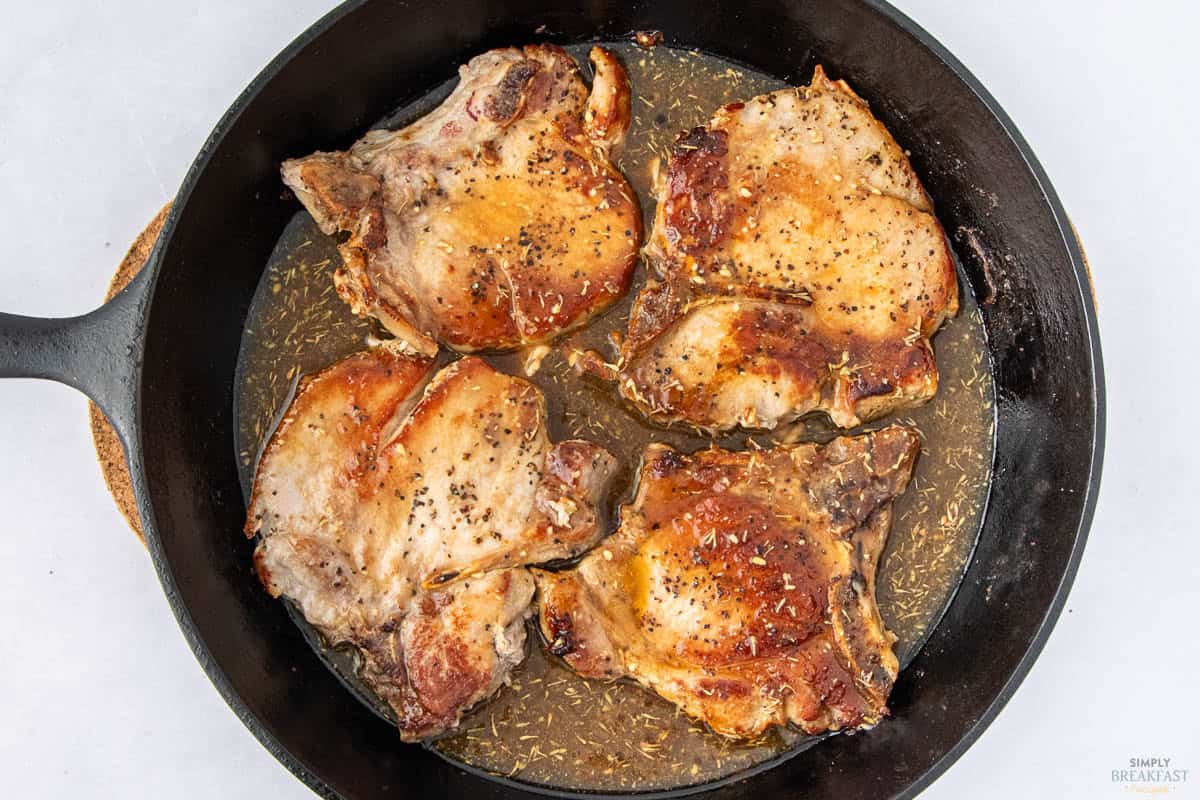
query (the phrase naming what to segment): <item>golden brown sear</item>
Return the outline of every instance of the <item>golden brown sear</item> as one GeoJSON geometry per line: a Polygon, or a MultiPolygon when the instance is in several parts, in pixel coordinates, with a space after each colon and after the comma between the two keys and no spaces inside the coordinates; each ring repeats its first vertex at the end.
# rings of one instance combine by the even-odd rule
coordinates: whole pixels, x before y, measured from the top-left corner
{"type": "Polygon", "coordinates": [[[630,90],[624,69],[608,51],[597,47],[590,52],[596,75],[590,93],[574,60],[556,45],[490,50],[461,67],[458,86],[438,108],[401,131],[371,130],[347,152],[320,152],[282,164],[283,177],[325,233],[349,236],[339,247],[344,265],[333,276],[340,295],[357,313],[377,317],[389,330],[426,355],[435,353],[438,341],[463,352],[507,349],[543,341],[584,323],[627,291],[641,239],[641,218],[635,194],[610,160],[629,127],[630,90]]]}
{"type": "Polygon", "coordinates": [[[891,522],[891,503],[907,486],[919,448],[918,434],[910,428],[895,425],[873,433],[835,439],[827,445],[806,444],[737,453],[714,448],[686,456],[662,444],[647,448],[636,499],[622,509],[620,529],[570,571],[534,571],[540,594],[540,626],[550,652],[565,659],[579,674],[599,678],[631,677],[719,732],[732,737],[753,737],[774,724],[794,723],[810,734],[872,726],[887,714],[886,701],[899,667],[891,648],[894,638],[884,627],[875,603],[875,574],[891,522]]]}
{"type": "Polygon", "coordinates": [[[494,693],[522,659],[534,582],[523,565],[577,555],[602,536],[597,508],[616,462],[605,450],[583,441],[550,442],[542,393],[526,381],[504,375],[477,358],[467,357],[436,372],[433,360],[413,355],[395,341],[345,358],[304,381],[265,450],[256,474],[245,530],[260,537],[253,559],[260,579],[272,596],[287,596],[330,643],[355,649],[365,683],[394,709],[403,739],[413,740],[453,729],[468,708],[494,693]]]}
{"type": "Polygon", "coordinates": [[[957,283],[947,240],[926,194],[902,149],[845,81],[830,81],[818,66],[810,86],[778,91],[719,109],[707,127],[696,128],[677,139],[657,189],[658,206],[646,253],[658,276],[638,295],[615,371],[621,394],[654,420],[685,422],[702,429],[770,428],[812,411],[825,411],[836,425],[846,427],[928,400],[937,389],[937,370],[929,340],[943,321],[957,311],[957,283]]]}

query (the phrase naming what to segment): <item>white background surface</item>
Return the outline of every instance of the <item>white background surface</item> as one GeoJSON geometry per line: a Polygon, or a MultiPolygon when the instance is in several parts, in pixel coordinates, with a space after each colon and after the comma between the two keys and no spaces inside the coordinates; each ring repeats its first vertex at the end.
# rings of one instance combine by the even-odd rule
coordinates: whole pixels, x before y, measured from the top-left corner
{"type": "MultiPolygon", "coordinates": [[[[1095,274],[1108,379],[1108,452],[1097,519],[1068,608],[1030,677],[981,740],[923,798],[1131,797],[1109,779],[1134,756],[1170,756],[1178,767],[1200,770],[1197,627],[1199,531],[1190,511],[1200,477],[1194,433],[1198,293],[1194,199],[1200,180],[1195,83],[1200,74],[1194,35],[1200,21],[1190,2],[946,2],[911,0],[899,4],[966,63],[1006,108],[1037,152],[1080,231],[1095,274]]],[[[115,511],[93,457],[82,396],[55,384],[9,380],[0,385],[0,500],[5,528],[0,587],[0,763],[11,797],[311,798],[238,723],[193,661],[162,596],[147,556],[115,511]]],[[[177,187],[191,159],[224,109],[265,62],[327,9],[325,0],[110,0],[101,4],[41,0],[4,9],[0,43],[0,310],[64,316],[93,308],[126,246],[177,187]]],[[[1172,797],[1200,796],[1200,771],[1172,797]]]]}

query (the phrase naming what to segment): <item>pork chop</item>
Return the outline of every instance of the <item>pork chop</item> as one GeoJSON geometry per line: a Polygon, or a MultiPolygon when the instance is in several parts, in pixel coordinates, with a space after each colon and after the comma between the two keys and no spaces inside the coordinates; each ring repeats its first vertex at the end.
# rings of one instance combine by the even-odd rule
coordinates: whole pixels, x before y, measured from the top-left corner
{"type": "Polygon", "coordinates": [[[779,91],[719,109],[707,127],[696,128],[677,139],[657,191],[658,206],[646,253],[658,276],[637,297],[617,366],[620,393],[651,418],[664,422],[682,421],[703,429],[770,428],[812,411],[824,411],[837,426],[847,427],[928,400],[936,391],[938,374],[929,338],[957,308],[957,283],[947,240],[923,188],[901,147],[844,81],[830,81],[818,66],[810,86],[779,91]]]}
{"type": "Polygon", "coordinates": [[[585,441],[549,442],[543,396],[531,383],[501,374],[477,358],[464,358],[435,373],[433,360],[409,353],[394,342],[348,357],[304,381],[266,448],[258,467],[245,530],[261,538],[253,556],[259,577],[271,595],[289,598],[332,645],[352,646],[360,658],[362,678],[394,709],[403,739],[423,738],[455,727],[466,709],[493,693],[524,655],[525,622],[535,586],[524,565],[577,555],[603,534],[597,506],[616,461],[606,451],[585,441]]]}
{"type": "Polygon", "coordinates": [[[573,569],[561,572],[534,570],[540,593],[540,627],[550,650],[584,676],[609,679],[627,676],[650,688],[720,733],[732,737],[753,737],[775,724],[793,723],[809,734],[871,726],[887,714],[886,700],[898,671],[892,636],[885,628],[875,604],[875,573],[890,525],[892,501],[907,485],[920,444],[914,430],[895,425],[874,433],[836,439],[826,445],[803,444],[758,451],[733,452],[714,448],[687,456],[659,443],[646,449],[636,500],[623,508],[619,530],[573,569]]]}
{"type": "Polygon", "coordinates": [[[345,152],[322,152],[283,163],[282,176],[325,233],[349,235],[339,246],[343,264],[333,275],[339,294],[358,314],[376,316],[391,332],[425,354],[434,354],[439,341],[459,351],[500,350],[543,341],[581,324],[623,295],[629,284],[643,230],[635,194],[609,158],[621,143],[630,122],[630,89],[624,69],[611,53],[598,47],[590,51],[596,74],[590,94],[573,59],[555,45],[490,50],[461,67],[459,84],[438,108],[402,130],[372,130],[345,152]]]}

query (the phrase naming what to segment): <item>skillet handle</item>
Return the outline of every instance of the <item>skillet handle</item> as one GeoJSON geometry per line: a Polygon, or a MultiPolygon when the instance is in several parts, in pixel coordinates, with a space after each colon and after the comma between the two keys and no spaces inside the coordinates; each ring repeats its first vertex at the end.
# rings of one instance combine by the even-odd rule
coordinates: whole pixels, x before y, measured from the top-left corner
{"type": "Polygon", "coordinates": [[[0,378],[42,378],[60,382],[82,391],[101,408],[127,448],[133,434],[136,417],[136,386],[142,359],[143,316],[148,299],[151,269],[144,269],[112,300],[94,311],[77,317],[50,319],[0,313],[0,378]]]}

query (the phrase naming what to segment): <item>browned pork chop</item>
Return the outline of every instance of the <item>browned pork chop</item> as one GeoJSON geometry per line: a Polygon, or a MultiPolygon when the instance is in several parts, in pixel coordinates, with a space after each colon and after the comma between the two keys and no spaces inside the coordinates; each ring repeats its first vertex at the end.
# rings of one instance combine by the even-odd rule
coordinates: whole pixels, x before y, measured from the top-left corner
{"type": "Polygon", "coordinates": [[[905,154],[867,106],[843,81],[830,81],[819,67],[809,87],[779,91],[719,109],[709,125],[679,137],[659,186],[655,221],[646,252],[661,279],[646,286],[637,299],[617,366],[621,394],[654,420],[685,422],[703,429],[770,428],[812,411],[825,411],[836,425],[845,427],[929,400],[936,390],[938,374],[929,339],[944,320],[957,311],[957,283],[945,235],[905,154]]]}
{"type": "Polygon", "coordinates": [[[604,450],[584,441],[549,442],[542,393],[526,381],[502,375],[475,357],[457,361],[434,375],[434,361],[407,353],[395,342],[344,359],[303,382],[259,462],[245,533],[261,536],[254,558],[261,581],[273,596],[287,596],[331,644],[353,646],[361,658],[361,677],[394,709],[404,740],[430,736],[455,727],[466,709],[492,694],[524,656],[524,620],[528,617],[535,584],[523,565],[577,555],[602,536],[597,506],[616,461],[604,450]]]}
{"type": "Polygon", "coordinates": [[[711,449],[687,456],[658,443],[646,451],[636,500],[623,508],[619,530],[570,571],[535,571],[540,593],[540,626],[550,650],[586,677],[629,677],[649,687],[719,733],[734,737],[753,737],[774,724],[794,723],[810,734],[875,725],[887,712],[886,701],[899,667],[891,648],[894,638],[884,627],[875,603],[875,571],[890,527],[892,502],[907,486],[920,445],[916,431],[895,425],[871,434],[836,439],[826,445],[807,444],[744,452],[711,449]]]}
{"type": "Polygon", "coordinates": [[[339,294],[359,314],[376,316],[390,331],[427,355],[435,352],[439,341],[461,351],[510,348],[546,340],[583,323],[622,295],[628,287],[641,237],[641,218],[635,194],[609,158],[622,141],[629,123],[630,90],[624,69],[608,51],[594,47],[590,55],[596,74],[590,95],[574,60],[558,47],[542,45],[488,51],[461,68],[459,85],[437,109],[401,131],[371,130],[347,152],[322,152],[283,163],[282,176],[325,232],[349,234],[339,248],[344,264],[333,275],[339,294]]]}

